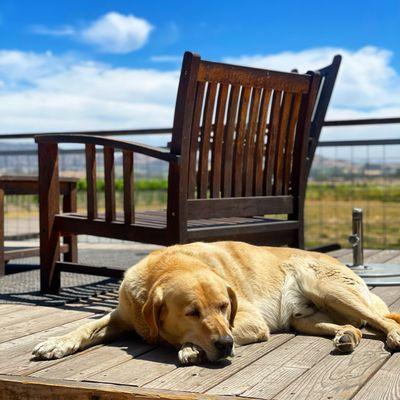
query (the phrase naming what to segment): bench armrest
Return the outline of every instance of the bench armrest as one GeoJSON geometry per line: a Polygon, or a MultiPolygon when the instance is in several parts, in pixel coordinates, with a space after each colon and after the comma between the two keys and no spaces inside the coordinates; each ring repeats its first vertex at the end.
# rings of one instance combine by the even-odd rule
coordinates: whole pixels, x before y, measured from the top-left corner
{"type": "Polygon", "coordinates": [[[110,147],[115,149],[131,151],[135,153],[143,154],[144,155],[169,162],[179,163],[180,155],[171,153],[170,149],[151,146],[134,142],[120,140],[103,137],[88,135],[60,134],[58,135],[36,135],[35,138],[36,143],[74,143],[98,145],[110,147]]]}

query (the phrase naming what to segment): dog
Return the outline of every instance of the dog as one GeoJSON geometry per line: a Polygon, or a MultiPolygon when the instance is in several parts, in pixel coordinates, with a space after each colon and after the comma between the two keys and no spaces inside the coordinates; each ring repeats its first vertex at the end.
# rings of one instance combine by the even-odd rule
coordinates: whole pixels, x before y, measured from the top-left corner
{"type": "Polygon", "coordinates": [[[366,326],[382,332],[386,335],[386,344],[389,349],[400,350],[400,314],[391,314],[382,299],[370,292],[363,280],[338,260],[325,254],[289,248],[260,247],[240,242],[227,241],[223,242],[177,245],[154,251],[127,271],[120,287],[118,307],[110,313],[63,336],[50,338],[36,346],[33,351],[33,356],[38,359],[49,359],[60,358],[93,345],[110,341],[123,332],[134,331],[149,343],[162,343],[172,345],[178,349],[178,358],[181,365],[198,364],[207,361],[213,362],[234,356],[234,347],[268,340],[271,333],[293,330],[305,334],[333,337],[333,343],[338,351],[346,353],[353,351],[362,338],[361,327],[366,326]]]}

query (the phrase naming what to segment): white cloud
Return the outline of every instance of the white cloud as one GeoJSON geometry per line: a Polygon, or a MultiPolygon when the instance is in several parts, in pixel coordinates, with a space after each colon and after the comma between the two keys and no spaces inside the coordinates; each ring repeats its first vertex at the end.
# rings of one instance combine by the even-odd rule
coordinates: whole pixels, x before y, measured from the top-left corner
{"type": "Polygon", "coordinates": [[[335,54],[341,54],[343,58],[334,94],[333,101],[334,106],[346,109],[363,111],[396,105],[400,105],[400,77],[390,65],[392,54],[389,50],[368,46],[353,52],[342,48],[318,48],[297,52],[284,52],[273,55],[266,55],[244,56],[237,58],[227,58],[226,62],[280,70],[290,70],[297,67],[301,71],[320,68],[330,63],[335,54]]]}
{"type": "Polygon", "coordinates": [[[167,127],[172,125],[174,105],[179,75],[178,71],[168,71],[164,72],[152,69],[139,69],[117,68],[104,64],[78,60],[66,57],[57,57],[50,53],[33,53],[17,51],[0,51],[0,81],[4,84],[0,89],[0,132],[28,132],[76,130],[119,129],[154,127],[167,127]]]}
{"type": "Polygon", "coordinates": [[[101,51],[112,53],[127,53],[139,49],[146,43],[150,33],[153,28],[151,24],[144,19],[136,17],[132,15],[124,15],[114,12],[110,12],[94,22],[88,27],[81,31],[80,35],[85,42],[98,46],[101,51]]]}
{"type": "Polygon", "coordinates": [[[115,12],[109,12],[98,19],[89,23],[86,27],[80,28],[68,25],[53,28],[49,28],[41,25],[35,25],[30,27],[30,31],[35,34],[54,36],[69,36],[86,43],[94,46],[100,51],[106,53],[125,54],[137,50],[145,45],[153,28],[153,26],[146,20],[135,16],[131,14],[125,15],[115,12]]]}
{"type": "MultiPolygon", "coordinates": [[[[400,116],[400,75],[391,65],[392,54],[389,50],[368,46],[355,51],[339,48],[317,48],[296,52],[283,52],[271,55],[258,55],[224,58],[225,62],[272,69],[289,71],[296,67],[300,72],[320,68],[329,64],[335,54],[341,54],[343,58],[330,106],[328,110],[327,119],[348,119],[380,117],[395,117],[400,116]]],[[[390,125],[380,126],[371,126],[350,127],[338,128],[325,128],[321,139],[336,140],[393,137],[400,137],[400,130],[398,125],[390,125]]]]}
{"type": "MultiPolygon", "coordinates": [[[[0,54],[0,131],[7,132],[52,131],[167,127],[172,125],[175,100],[179,76],[179,72],[174,65],[170,70],[118,68],[110,65],[75,59],[71,56],[56,56],[50,52],[40,53],[2,50],[0,54]]],[[[383,49],[366,47],[355,51],[330,48],[313,49],[300,52],[285,52],[273,55],[231,58],[226,61],[281,70],[289,70],[296,66],[301,71],[319,68],[329,63],[335,53],[343,54],[343,62],[327,119],[367,118],[400,116],[400,76],[391,65],[391,53],[383,49]]],[[[366,138],[399,137],[399,125],[365,127],[325,128],[322,138],[328,140],[366,138]]]]}

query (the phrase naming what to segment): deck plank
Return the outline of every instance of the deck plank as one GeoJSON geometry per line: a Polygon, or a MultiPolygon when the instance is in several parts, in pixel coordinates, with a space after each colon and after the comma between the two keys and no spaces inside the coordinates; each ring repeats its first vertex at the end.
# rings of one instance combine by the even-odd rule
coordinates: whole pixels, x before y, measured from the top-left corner
{"type": "Polygon", "coordinates": [[[155,388],[162,389],[179,390],[191,392],[205,392],[222,381],[260,358],[265,354],[272,351],[292,338],[293,334],[277,334],[272,336],[270,341],[257,343],[236,348],[236,355],[231,362],[227,361],[219,364],[215,364],[207,366],[194,366],[183,368],[178,368],[167,374],[145,385],[146,388],[155,388]]]}
{"type": "Polygon", "coordinates": [[[14,329],[11,327],[23,321],[26,325],[27,320],[34,324],[33,320],[39,317],[46,316],[50,316],[59,312],[59,309],[55,308],[44,307],[36,306],[28,306],[24,308],[19,310],[14,313],[10,313],[1,316],[0,323],[0,329],[4,327],[8,329],[14,329]]]}
{"type": "Polygon", "coordinates": [[[331,340],[327,338],[308,336],[297,336],[238,372],[206,392],[210,394],[239,395],[247,396],[251,396],[271,399],[282,390],[307,370],[313,366],[324,357],[334,348],[331,340]]]}
{"type": "Polygon", "coordinates": [[[78,357],[69,358],[65,358],[60,362],[30,374],[31,376],[55,379],[61,379],[81,381],[86,379],[90,375],[98,374],[108,369],[149,351],[156,346],[150,345],[138,338],[128,340],[120,340],[104,346],[99,346],[96,348],[85,352],[78,357]]]}
{"type": "Polygon", "coordinates": [[[80,311],[63,311],[58,308],[56,313],[50,313],[50,307],[49,312],[37,317],[31,321],[28,313],[26,320],[15,324],[10,327],[0,327],[0,343],[4,342],[24,336],[25,336],[70,322],[85,318],[94,314],[90,312],[80,311]]]}
{"type": "Polygon", "coordinates": [[[398,400],[400,397],[400,352],[392,355],[388,361],[377,372],[354,397],[353,400],[398,400]]]}
{"type": "MultiPolygon", "coordinates": [[[[0,304],[0,317],[3,317],[4,315],[11,314],[15,314],[23,310],[26,306],[27,305],[16,304],[12,303],[14,304],[0,304]]],[[[35,307],[37,306],[32,306],[35,307]]]]}
{"type": "Polygon", "coordinates": [[[304,399],[309,400],[325,398],[340,399],[350,399],[362,386],[384,363],[390,357],[390,353],[384,350],[384,344],[380,341],[368,339],[363,339],[353,353],[346,355],[341,355],[332,353],[328,355],[312,368],[306,372],[298,379],[289,385],[274,398],[284,400],[290,398],[298,400],[304,399]]]}
{"type": "Polygon", "coordinates": [[[377,254],[367,257],[368,264],[369,263],[391,263],[391,260],[397,257],[400,253],[400,251],[396,250],[386,249],[388,250],[383,250],[378,252],[377,254]]]}
{"type": "Polygon", "coordinates": [[[227,400],[230,398],[217,396],[200,395],[193,393],[184,393],[175,391],[144,389],[126,385],[122,386],[94,383],[78,382],[58,380],[53,380],[31,377],[24,377],[0,375],[0,400],[26,400],[30,399],[51,400],[55,399],[70,400],[132,400],[136,399],[149,400],[227,400]]]}
{"type": "Polygon", "coordinates": [[[154,350],[148,352],[133,359],[106,370],[100,373],[90,375],[86,380],[91,381],[103,382],[121,384],[128,384],[138,386],[142,386],[174,370],[178,367],[178,361],[177,352],[176,348],[160,346],[154,350]]]}
{"type": "MultiPolygon", "coordinates": [[[[71,331],[85,323],[93,319],[91,317],[86,319],[81,319],[59,326],[15,339],[0,344],[0,373],[15,374],[28,374],[49,366],[61,361],[59,360],[50,360],[36,361],[31,359],[31,353],[34,346],[49,337],[59,336],[71,331]],[[11,353],[13,357],[9,357],[11,353]]],[[[81,355],[83,353],[77,353],[77,355],[81,355]]],[[[67,358],[74,357],[74,355],[69,357],[67,358]]]]}
{"type": "Polygon", "coordinates": [[[383,286],[379,287],[375,287],[370,291],[373,293],[379,296],[389,307],[396,302],[396,301],[400,299],[400,286],[383,286]]]}

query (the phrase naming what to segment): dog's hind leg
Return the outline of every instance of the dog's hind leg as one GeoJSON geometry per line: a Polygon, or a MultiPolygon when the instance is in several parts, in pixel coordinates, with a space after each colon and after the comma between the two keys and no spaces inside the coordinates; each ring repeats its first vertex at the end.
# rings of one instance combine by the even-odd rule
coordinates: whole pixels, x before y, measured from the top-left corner
{"type": "Polygon", "coordinates": [[[34,358],[39,359],[57,359],[76,352],[85,348],[101,343],[109,341],[116,337],[120,333],[126,329],[119,317],[118,310],[115,310],[110,313],[97,320],[92,321],[63,336],[49,338],[45,341],[38,344],[32,351],[34,358]]]}
{"type": "Polygon", "coordinates": [[[331,313],[340,315],[350,322],[357,321],[366,321],[367,324],[386,334],[386,343],[389,349],[400,350],[400,324],[382,314],[382,309],[377,307],[371,298],[369,303],[367,299],[354,285],[348,285],[340,281],[340,276],[337,280],[325,279],[317,279],[311,284],[311,280],[306,279],[301,282],[303,294],[310,300],[329,315],[331,313]]]}
{"type": "Polygon", "coordinates": [[[297,332],[311,335],[326,336],[332,336],[334,337],[333,341],[336,348],[341,352],[347,353],[353,351],[360,341],[362,337],[362,334],[360,330],[351,325],[339,325],[334,323],[327,315],[322,312],[316,312],[315,314],[305,317],[298,318],[292,317],[290,321],[290,324],[297,332]]]}

